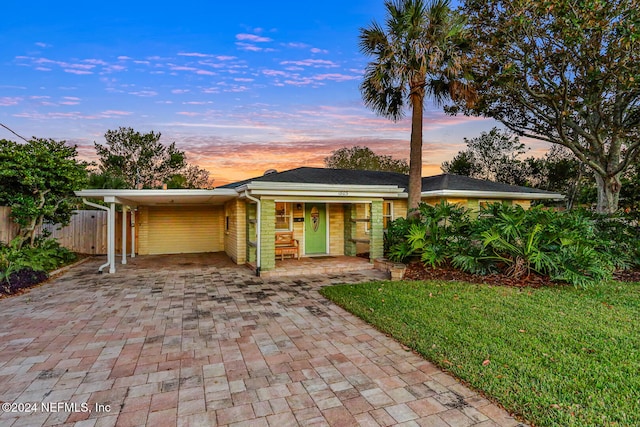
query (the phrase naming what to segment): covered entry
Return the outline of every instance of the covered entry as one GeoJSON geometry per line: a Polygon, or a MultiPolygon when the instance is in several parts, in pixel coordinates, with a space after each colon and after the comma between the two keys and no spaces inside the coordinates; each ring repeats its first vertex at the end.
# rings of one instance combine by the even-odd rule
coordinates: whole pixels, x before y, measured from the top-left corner
{"type": "MultiPolygon", "coordinates": [[[[236,191],[231,189],[199,190],[131,190],[102,189],[77,191],[76,195],[85,199],[85,204],[108,211],[107,229],[108,227],[107,263],[100,267],[100,271],[108,265],[110,274],[115,272],[115,229],[116,205],[121,205],[124,211],[132,211],[130,223],[133,233],[122,232],[122,247],[126,248],[131,235],[137,235],[137,246],[133,252],[144,255],[215,252],[224,251],[224,226],[225,220],[224,203],[237,197],[236,191]],[[87,198],[101,199],[107,206],[87,202],[87,198]]],[[[126,265],[126,249],[122,254],[122,263],[126,265]]],[[[123,230],[126,231],[125,226],[129,221],[123,220],[123,230]]]]}

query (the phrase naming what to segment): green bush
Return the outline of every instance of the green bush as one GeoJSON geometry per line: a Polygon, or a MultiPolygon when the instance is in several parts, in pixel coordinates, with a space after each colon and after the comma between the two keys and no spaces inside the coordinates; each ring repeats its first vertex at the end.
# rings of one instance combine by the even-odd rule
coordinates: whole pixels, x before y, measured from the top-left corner
{"type": "Polygon", "coordinates": [[[384,235],[384,249],[386,257],[392,261],[397,262],[404,262],[414,255],[414,251],[406,238],[412,225],[417,223],[417,219],[413,217],[408,219],[400,217],[390,222],[384,235]]]}
{"type": "MultiPolygon", "coordinates": [[[[34,247],[24,246],[19,249],[20,238],[18,237],[6,245],[0,244],[0,284],[6,289],[12,289],[12,278],[25,276],[20,273],[24,271],[43,272],[48,272],[53,270],[76,259],[76,255],[68,249],[61,247],[55,239],[43,238],[36,239],[34,247]]],[[[40,275],[36,275],[32,277],[47,277],[40,275]]]]}
{"type": "Polygon", "coordinates": [[[410,256],[419,256],[424,264],[433,267],[448,263],[459,269],[472,273],[483,274],[499,271],[514,277],[523,277],[534,273],[550,276],[553,280],[567,282],[577,286],[587,286],[595,282],[611,278],[614,268],[628,268],[640,265],[640,232],[629,219],[595,217],[582,211],[556,212],[539,206],[526,210],[517,205],[513,206],[497,203],[482,208],[477,219],[471,219],[466,209],[444,202],[434,206],[420,204],[419,215],[409,220],[395,220],[387,234],[387,256],[394,261],[403,261],[410,256]]]}
{"type": "Polygon", "coordinates": [[[626,270],[640,267],[640,222],[637,213],[627,213],[620,211],[613,215],[606,215],[584,210],[582,214],[593,221],[598,241],[597,247],[598,251],[608,254],[617,269],[626,270]]]}
{"type": "Polygon", "coordinates": [[[462,250],[453,260],[454,265],[469,272],[480,273],[489,269],[498,269],[511,276],[520,277],[534,273],[550,276],[554,280],[563,281],[576,285],[585,286],[593,282],[610,278],[613,270],[613,264],[608,255],[597,250],[598,240],[594,223],[580,212],[556,212],[539,206],[525,211],[522,207],[497,204],[481,211],[479,218],[472,227],[470,239],[472,250],[462,250]]]}

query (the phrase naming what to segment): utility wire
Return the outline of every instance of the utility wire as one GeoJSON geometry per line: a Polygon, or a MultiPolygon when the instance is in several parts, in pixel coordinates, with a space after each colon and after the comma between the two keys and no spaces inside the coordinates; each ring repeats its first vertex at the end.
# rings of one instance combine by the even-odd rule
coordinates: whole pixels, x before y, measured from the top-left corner
{"type": "Polygon", "coordinates": [[[0,122],[0,126],[1,126],[9,131],[26,142],[29,142],[29,140],[20,135],[5,125],[1,123],[0,122]]]}

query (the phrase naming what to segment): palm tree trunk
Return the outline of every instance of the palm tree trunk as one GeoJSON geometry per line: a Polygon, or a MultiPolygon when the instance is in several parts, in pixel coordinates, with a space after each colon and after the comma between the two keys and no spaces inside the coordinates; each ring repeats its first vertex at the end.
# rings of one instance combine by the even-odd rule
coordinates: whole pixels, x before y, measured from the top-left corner
{"type": "Polygon", "coordinates": [[[422,156],[423,134],[423,117],[424,89],[421,84],[417,88],[413,88],[410,95],[412,107],[412,120],[411,129],[410,152],[409,184],[408,193],[408,205],[409,217],[416,214],[410,212],[416,210],[421,201],[422,177],[422,156]]]}

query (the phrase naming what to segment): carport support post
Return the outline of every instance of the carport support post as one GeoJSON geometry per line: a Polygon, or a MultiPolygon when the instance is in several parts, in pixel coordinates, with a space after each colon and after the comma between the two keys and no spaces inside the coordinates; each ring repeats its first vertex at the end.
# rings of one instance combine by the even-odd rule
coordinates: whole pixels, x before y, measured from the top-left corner
{"type": "Polygon", "coordinates": [[[126,205],[122,205],[122,264],[127,264],[126,255],[126,250],[127,242],[126,238],[127,232],[127,207],[126,205]]]}
{"type": "Polygon", "coordinates": [[[132,207],[131,212],[131,225],[130,223],[131,229],[131,258],[135,258],[135,215],[136,209],[132,207]]]}
{"type": "Polygon", "coordinates": [[[108,225],[108,257],[110,265],[109,272],[111,274],[116,273],[115,264],[115,203],[111,201],[109,210],[110,209],[108,217],[109,224],[108,225]]]}

